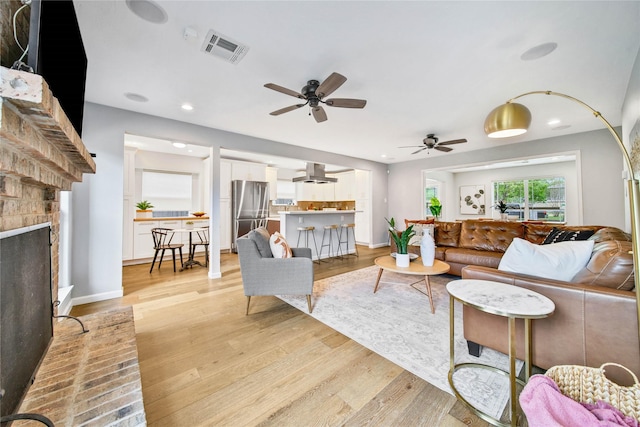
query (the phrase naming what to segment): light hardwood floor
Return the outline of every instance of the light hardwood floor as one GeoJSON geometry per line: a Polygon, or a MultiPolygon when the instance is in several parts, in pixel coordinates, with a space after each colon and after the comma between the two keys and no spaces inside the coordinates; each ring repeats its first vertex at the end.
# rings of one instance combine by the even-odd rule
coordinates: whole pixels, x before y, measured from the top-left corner
{"type": "MultiPolygon", "coordinates": [[[[222,279],[208,279],[206,269],[198,267],[174,274],[169,261],[161,269],[149,274],[149,264],[123,267],[123,298],[74,307],[71,314],[79,316],[121,305],[134,306],[137,342],[147,422],[151,426],[382,426],[487,426],[451,396],[275,297],[253,297],[249,316],[245,316],[246,298],[243,293],[237,254],[221,254],[222,279]]],[[[389,248],[373,249],[359,246],[359,255],[314,266],[316,280],[372,265],[375,257],[388,254],[389,248]]]]}

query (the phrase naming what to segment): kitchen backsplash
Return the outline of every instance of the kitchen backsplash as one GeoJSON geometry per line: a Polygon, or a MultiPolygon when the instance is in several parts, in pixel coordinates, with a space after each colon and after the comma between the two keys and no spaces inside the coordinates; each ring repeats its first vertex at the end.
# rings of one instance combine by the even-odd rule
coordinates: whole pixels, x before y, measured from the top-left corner
{"type": "Polygon", "coordinates": [[[279,211],[317,210],[321,210],[325,208],[334,208],[337,210],[355,210],[355,200],[348,200],[346,201],[297,201],[297,205],[291,206],[276,206],[270,205],[269,214],[271,216],[277,216],[279,211]]]}

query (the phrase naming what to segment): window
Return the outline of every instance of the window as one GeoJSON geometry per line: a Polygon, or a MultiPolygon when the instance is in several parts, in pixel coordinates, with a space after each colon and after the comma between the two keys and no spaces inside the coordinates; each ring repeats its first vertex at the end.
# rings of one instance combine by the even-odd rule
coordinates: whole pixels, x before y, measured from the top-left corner
{"type": "Polygon", "coordinates": [[[439,181],[427,178],[425,181],[424,191],[425,203],[424,217],[432,216],[430,208],[430,202],[431,198],[435,197],[439,199],[442,204],[441,191],[441,187],[442,183],[439,181]]]}
{"type": "Polygon", "coordinates": [[[153,172],[144,170],[142,176],[142,200],[148,200],[154,207],[154,211],[190,211],[192,208],[192,185],[193,179],[192,174],[161,172],[153,172]]]}
{"type": "Polygon", "coordinates": [[[498,181],[493,183],[493,207],[499,201],[504,201],[507,205],[508,209],[506,213],[512,216],[517,216],[519,220],[538,220],[564,222],[566,209],[565,186],[565,179],[561,177],[553,177],[549,178],[539,178],[508,181],[498,181]]]}

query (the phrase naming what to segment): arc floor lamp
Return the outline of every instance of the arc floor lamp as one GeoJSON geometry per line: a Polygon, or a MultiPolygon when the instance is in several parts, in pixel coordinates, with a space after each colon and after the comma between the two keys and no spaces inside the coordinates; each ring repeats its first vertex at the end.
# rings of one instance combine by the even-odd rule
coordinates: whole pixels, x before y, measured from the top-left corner
{"type": "Polygon", "coordinates": [[[526,132],[531,122],[531,113],[524,105],[512,102],[517,99],[525,96],[537,94],[559,96],[578,103],[590,111],[594,116],[602,121],[613,136],[621,150],[628,173],[627,181],[630,213],[634,270],[634,281],[636,296],[637,317],[639,324],[639,340],[640,338],[640,275],[638,270],[640,257],[640,204],[640,198],[639,181],[634,177],[633,168],[629,154],[619,135],[607,120],[597,111],[582,101],[568,95],[551,91],[532,91],[517,96],[491,111],[485,120],[484,127],[485,133],[491,138],[501,138],[519,135],[526,132]]]}

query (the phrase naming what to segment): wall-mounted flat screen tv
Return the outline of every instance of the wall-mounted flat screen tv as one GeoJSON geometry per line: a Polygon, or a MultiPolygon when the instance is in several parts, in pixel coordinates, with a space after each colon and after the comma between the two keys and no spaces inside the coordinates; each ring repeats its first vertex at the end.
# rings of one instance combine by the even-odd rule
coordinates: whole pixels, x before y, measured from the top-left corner
{"type": "Polygon", "coordinates": [[[82,135],[82,128],[87,62],[87,58],[72,0],[32,0],[31,9],[29,35],[29,49],[27,63],[35,72],[43,77],[79,135],[82,135]]]}

